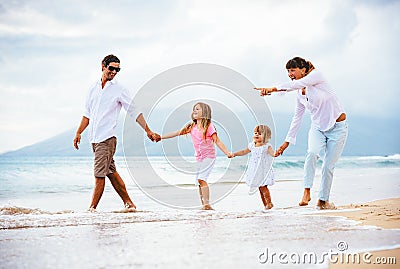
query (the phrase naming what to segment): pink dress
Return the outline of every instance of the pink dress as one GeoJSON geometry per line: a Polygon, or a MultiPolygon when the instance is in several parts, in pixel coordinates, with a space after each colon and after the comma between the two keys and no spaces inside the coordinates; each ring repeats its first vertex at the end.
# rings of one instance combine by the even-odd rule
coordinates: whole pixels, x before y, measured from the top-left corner
{"type": "Polygon", "coordinates": [[[195,154],[196,160],[200,162],[207,158],[215,159],[216,157],[215,149],[212,137],[213,134],[216,133],[216,129],[212,123],[209,124],[206,134],[206,139],[203,138],[203,130],[199,128],[197,124],[194,125],[190,132],[195,151],[195,154]]]}
{"type": "Polygon", "coordinates": [[[199,185],[198,180],[202,180],[207,182],[207,180],[212,170],[215,163],[216,155],[214,144],[212,139],[212,135],[216,132],[215,128],[211,122],[206,133],[206,139],[204,139],[203,134],[203,130],[198,128],[198,124],[194,125],[190,132],[195,151],[195,156],[198,163],[197,171],[195,180],[195,184],[199,185]]]}

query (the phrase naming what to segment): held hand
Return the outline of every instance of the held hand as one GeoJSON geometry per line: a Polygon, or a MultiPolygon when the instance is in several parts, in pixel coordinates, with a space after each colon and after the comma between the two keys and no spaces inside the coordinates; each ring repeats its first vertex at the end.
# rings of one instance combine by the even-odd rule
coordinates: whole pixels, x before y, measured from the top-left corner
{"type": "Polygon", "coordinates": [[[234,154],[235,153],[229,152],[227,155],[228,158],[232,158],[235,157],[234,154]]]}
{"type": "Polygon", "coordinates": [[[271,95],[272,92],[276,92],[277,90],[277,88],[275,87],[271,87],[273,88],[253,88],[260,91],[260,96],[271,95]]]}
{"type": "Polygon", "coordinates": [[[152,130],[147,130],[146,132],[147,136],[150,140],[154,142],[154,137],[153,139],[154,132],[150,131],[152,130]]]}
{"type": "Polygon", "coordinates": [[[155,133],[150,130],[147,130],[146,133],[148,138],[153,142],[158,142],[160,140],[159,138],[159,135],[155,133]],[[157,139],[158,139],[159,139],[158,141],[157,139]]]}
{"type": "Polygon", "coordinates": [[[80,134],[76,134],[75,138],[74,139],[74,146],[78,151],[79,149],[78,143],[79,144],[80,144],[81,136],[80,134]]]}
{"type": "Polygon", "coordinates": [[[146,133],[148,138],[152,141],[154,141],[152,137],[153,133],[152,135],[152,131],[151,133],[150,131],[146,133]]]}
{"type": "Polygon", "coordinates": [[[277,150],[275,153],[275,157],[277,157],[283,154],[283,153],[289,145],[289,144],[290,143],[285,141],[277,150]]]}
{"type": "Polygon", "coordinates": [[[159,134],[155,133],[153,133],[153,136],[152,136],[154,140],[152,141],[159,142],[161,140],[161,136],[159,134]]]}

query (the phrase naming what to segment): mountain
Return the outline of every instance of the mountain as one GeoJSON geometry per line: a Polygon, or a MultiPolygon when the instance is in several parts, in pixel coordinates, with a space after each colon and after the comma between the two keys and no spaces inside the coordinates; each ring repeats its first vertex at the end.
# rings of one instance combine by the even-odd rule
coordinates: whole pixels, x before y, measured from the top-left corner
{"type": "MultiPolygon", "coordinates": [[[[349,135],[343,155],[353,156],[376,155],[390,155],[400,153],[400,124],[399,119],[394,120],[386,119],[355,117],[348,118],[349,128],[349,135]]],[[[116,154],[122,156],[124,152],[128,155],[162,155],[163,151],[169,155],[182,155],[193,156],[193,147],[191,143],[190,136],[165,140],[161,143],[155,143],[148,141],[140,127],[135,123],[125,123],[125,132],[122,127],[122,118],[117,128],[117,134],[118,142],[116,154]],[[142,147],[143,139],[145,139],[145,148],[146,152],[142,151],[142,147]],[[124,138],[125,143],[121,142],[124,138]]],[[[72,128],[70,130],[38,143],[13,151],[5,153],[0,156],[8,156],[12,157],[27,156],[92,156],[91,146],[87,139],[86,132],[83,133],[79,151],[73,147],[73,140],[76,129],[72,128]]],[[[218,117],[228,120],[224,122],[224,126],[231,126],[229,131],[235,128],[239,130],[232,132],[228,135],[218,124],[215,124],[219,133],[221,139],[230,149],[230,141],[232,141],[234,151],[245,148],[251,139],[252,129],[255,126],[244,126],[243,128],[238,128],[237,120],[233,119],[229,123],[229,117],[218,117]],[[248,130],[247,139],[243,132],[239,132],[240,129],[244,129],[248,130]]],[[[304,119],[297,138],[297,145],[292,145],[286,150],[285,155],[305,155],[307,147],[307,134],[310,123],[309,116],[305,115],[304,119]]],[[[292,115],[284,115],[279,114],[274,116],[274,120],[276,127],[276,148],[283,141],[289,128],[292,115]]],[[[159,126],[163,126],[167,132],[176,130],[182,127],[188,119],[187,113],[178,113],[181,118],[177,119],[175,117],[172,123],[163,125],[161,122],[150,122],[150,126],[156,131],[160,130],[159,126]]],[[[218,149],[218,155],[222,154],[218,149]]],[[[246,122],[242,125],[248,125],[246,122]]]]}

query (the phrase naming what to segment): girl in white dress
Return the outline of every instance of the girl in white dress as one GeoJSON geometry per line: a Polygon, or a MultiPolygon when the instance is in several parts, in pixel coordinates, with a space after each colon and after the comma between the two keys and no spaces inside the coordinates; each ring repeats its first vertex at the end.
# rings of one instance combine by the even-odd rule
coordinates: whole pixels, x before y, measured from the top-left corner
{"type": "Polygon", "coordinates": [[[245,155],[251,152],[251,156],[246,174],[246,184],[250,187],[249,194],[254,194],[258,187],[263,204],[266,210],[273,208],[273,206],[270,193],[268,187],[274,184],[274,173],[272,169],[272,161],[275,156],[272,146],[268,143],[271,137],[271,131],[269,127],[265,125],[257,125],[254,130],[253,142],[248,144],[248,148],[232,153],[232,157],[245,155]]]}

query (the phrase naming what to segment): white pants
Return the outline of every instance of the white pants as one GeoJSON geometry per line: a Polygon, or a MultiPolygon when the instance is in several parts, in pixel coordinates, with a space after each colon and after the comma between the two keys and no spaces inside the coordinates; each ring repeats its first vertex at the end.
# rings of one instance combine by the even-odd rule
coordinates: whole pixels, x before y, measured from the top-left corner
{"type": "Polygon", "coordinates": [[[315,125],[311,125],[308,138],[308,150],[306,156],[304,167],[304,188],[312,188],[313,182],[315,175],[316,164],[319,157],[319,153],[324,150],[322,170],[322,178],[319,196],[319,199],[323,201],[328,201],[332,184],[335,165],[339,158],[343,150],[348,134],[348,130],[347,121],[345,120],[340,122],[336,122],[333,128],[324,132],[318,130],[315,125]]]}

